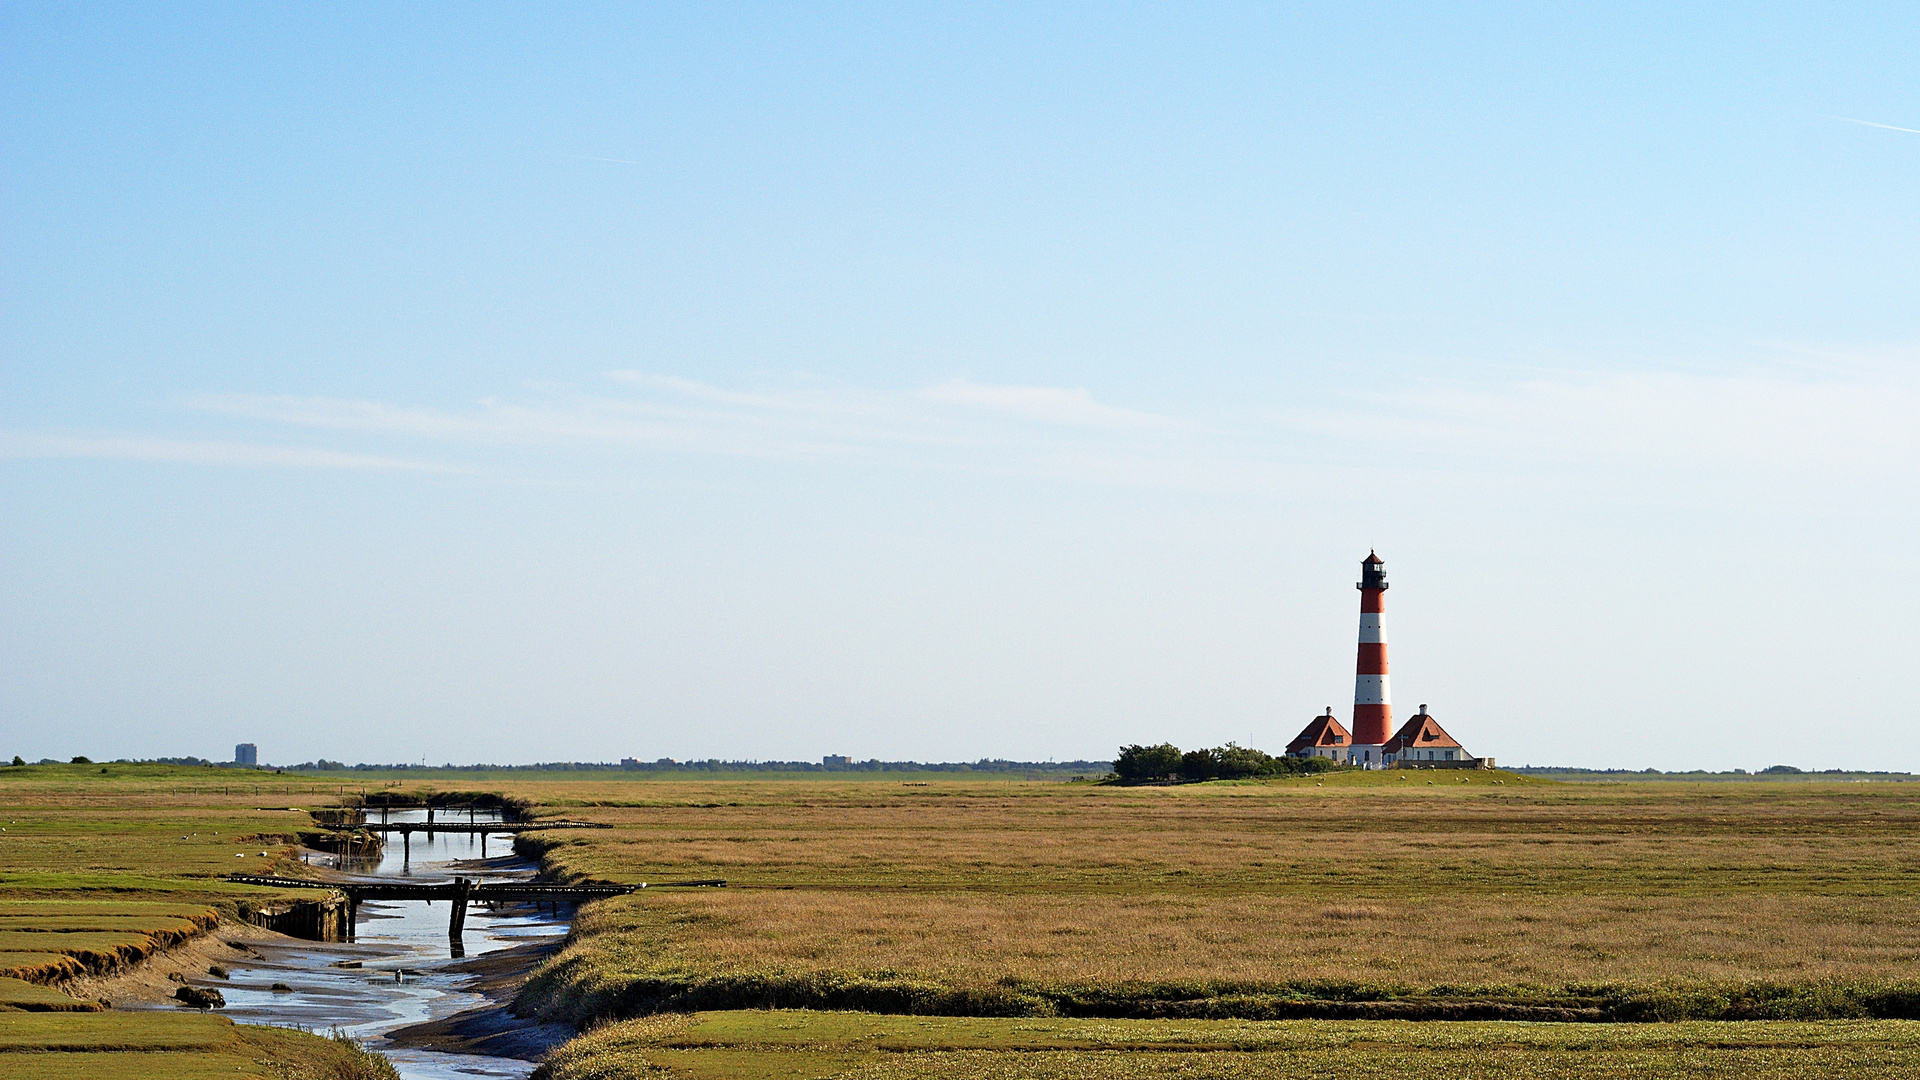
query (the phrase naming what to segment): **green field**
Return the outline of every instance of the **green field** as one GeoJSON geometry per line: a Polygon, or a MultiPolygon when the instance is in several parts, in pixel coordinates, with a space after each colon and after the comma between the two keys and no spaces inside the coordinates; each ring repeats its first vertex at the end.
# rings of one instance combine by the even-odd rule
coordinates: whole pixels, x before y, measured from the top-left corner
{"type": "Polygon", "coordinates": [[[237,918],[244,905],[282,895],[222,881],[232,871],[299,873],[288,833],[311,820],[303,811],[289,811],[290,795],[331,802],[309,783],[270,786],[260,795],[214,770],[163,767],[44,766],[0,769],[0,960],[0,1075],[15,1080],[90,1077],[100,1080],[168,1080],[207,1077],[260,1077],[269,1080],[377,1080],[394,1075],[384,1061],[342,1042],[293,1031],[235,1026],[223,1018],[182,1009],[176,1012],[116,1012],[60,992],[61,981],[71,976],[111,974],[237,918]]]}
{"type": "Polygon", "coordinates": [[[97,1011],[101,1007],[96,1003],[78,1000],[40,983],[35,983],[12,977],[0,976],[0,1011],[97,1011]]]}
{"type": "Polygon", "coordinates": [[[75,1015],[0,1011],[0,1074],[11,1080],[71,1080],[77,1076],[100,1080],[198,1080],[211,1077],[256,1078],[260,1080],[392,1080],[396,1076],[386,1062],[344,1041],[283,1029],[235,1025],[221,1016],[106,1012],[75,1015]]]}
{"type": "Polygon", "coordinates": [[[304,811],[267,807],[253,790],[216,790],[205,775],[226,770],[147,767],[38,766],[0,769],[0,976],[46,982],[79,974],[107,974],[239,916],[243,905],[270,899],[259,890],[221,880],[239,868],[258,873],[301,872],[291,844],[295,831],[312,821],[304,811]]]}
{"type": "Polygon", "coordinates": [[[1754,1080],[1891,1077],[1920,1071],[1920,1023],[1897,1021],[1802,1023],[1757,1022],[1620,1025],[1479,1023],[1036,1020],[883,1016],[849,1013],[758,1011],[664,1016],[612,1025],[566,1045],[536,1075],[543,1080],[608,1080],[668,1075],[694,1080],[796,1080],[813,1077],[1068,1080],[1150,1077],[1293,1080],[1527,1078],[1750,1078],[1754,1080]]]}

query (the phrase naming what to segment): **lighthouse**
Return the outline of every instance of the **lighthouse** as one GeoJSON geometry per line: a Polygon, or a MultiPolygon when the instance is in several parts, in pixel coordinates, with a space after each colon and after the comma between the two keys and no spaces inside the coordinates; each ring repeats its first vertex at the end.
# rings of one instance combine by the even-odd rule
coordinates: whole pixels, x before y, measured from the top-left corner
{"type": "Polygon", "coordinates": [[[1368,769],[1395,768],[1494,768],[1494,759],[1473,757],[1429,715],[1426,705],[1394,733],[1384,620],[1384,593],[1388,587],[1383,561],[1372,551],[1361,565],[1361,602],[1352,729],[1341,727],[1330,706],[1287,745],[1285,753],[1294,758],[1322,758],[1332,763],[1368,769]]]}
{"type": "Polygon", "coordinates": [[[1361,566],[1361,579],[1356,586],[1361,595],[1354,705],[1352,717],[1350,763],[1369,768],[1382,767],[1382,747],[1392,735],[1392,714],[1384,615],[1384,593],[1388,588],[1383,561],[1371,551],[1361,566]]]}

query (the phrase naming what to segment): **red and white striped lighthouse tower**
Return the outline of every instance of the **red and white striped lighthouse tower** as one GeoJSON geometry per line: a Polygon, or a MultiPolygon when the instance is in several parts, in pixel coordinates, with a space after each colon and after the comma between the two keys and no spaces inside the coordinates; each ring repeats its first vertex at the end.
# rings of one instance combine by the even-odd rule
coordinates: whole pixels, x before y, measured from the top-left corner
{"type": "Polygon", "coordinates": [[[1382,764],[1380,746],[1388,741],[1392,733],[1392,711],[1383,610],[1384,593],[1388,587],[1382,560],[1372,551],[1362,565],[1362,580],[1357,584],[1361,597],[1355,693],[1351,730],[1350,763],[1377,768],[1382,764]]]}

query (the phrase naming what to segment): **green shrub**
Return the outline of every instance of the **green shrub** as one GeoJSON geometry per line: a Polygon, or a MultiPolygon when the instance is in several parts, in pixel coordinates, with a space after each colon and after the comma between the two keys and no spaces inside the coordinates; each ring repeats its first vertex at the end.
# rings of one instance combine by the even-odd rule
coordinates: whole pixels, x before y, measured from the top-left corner
{"type": "Polygon", "coordinates": [[[1223,747],[1182,752],[1173,744],[1165,743],[1155,746],[1130,745],[1122,748],[1113,768],[1121,781],[1159,780],[1171,777],[1188,782],[1222,779],[1242,779],[1322,773],[1335,767],[1329,759],[1275,756],[1230,742],[1223,747]]]}
{"type": "Polygon", "coordinates": [[[1178,772],[1182,780],[1201,781],[1219,778],[1222,774],[1221,762],[1215,750],[1199,749],[1186,752],[1181,755],[1178,772]]]}
{"type": "Polygon", "coordinates": [[[1132,745],[1123,747],[1114,765],[1114,772],[1123,780],[1141,780],[1162,778],[1179,773],[1182,762],[1181,750],[1169,743],[1164,743],[1157,746],[1132,745]]]}

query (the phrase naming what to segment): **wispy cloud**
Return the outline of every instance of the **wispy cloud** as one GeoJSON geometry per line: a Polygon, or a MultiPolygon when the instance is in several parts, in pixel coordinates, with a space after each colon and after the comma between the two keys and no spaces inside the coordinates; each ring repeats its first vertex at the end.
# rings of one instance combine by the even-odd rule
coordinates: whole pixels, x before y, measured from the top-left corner
{"type": "Polygon", "coordinates": [[[130,435],[84,436],[0,431],[0,459],[108,459],[221,465],[442,472],[462,471],[453,466],[335,450],[228,441],[172,439],[130,435]]]}
{"type": "Polygon", "coordinates": [[[1838,116],[1834,116],[1830,118],[1853,124],[1908,133],[1920,134],[1920,129],[1910,128],[1854,118],[1838,116]]]}
{"type": "Polygon", "coordinates": [[[636,443],[715,443],[758,454],[782,442],[812,446],[907,442],[937,445],[1044,438],[1074,429],[1177,428],[1186,421],[1098,403],[1085,389],[976,384],[957,380],[915,392],[890,392],[848,387],[746,392],[681,378],[615,370],[607,377],[641,391],[628,397],[563,392],[529,404],[487,399],[466,410],[431,409],[360,400],[241,394],[211,395],[190,399],[189,406],[204,411],[305,427],[387,432],[433,437],[514,440],[553,438],[636,443]],[[1023,426],[1011,431],[984,422],[1010,419],[1023,426]]]}
{"type": "Polygon", "coordinates": [[[187,403],[201,413],[270,426],[255,442],[12,436],[0,449],[7,456],[91,456],[359,468],[436,468],[417,459],[458,460],[475,469],[571,469],[597,457],[612,462],[655,453],[1067,478],[1103,485],[1270,492],[1298,481],[1390,472],[1491,477],[1557,471],[1646,480],[1681,472],[1724,477],[1911,476],[1920,438],[1909,418],[1920,413],[1920,388],[1904,372],[1914,365],[1881,357],[1850,367],[1836,358],[1785,370],[1719,375],[1655,372],[1550,376],[1490,387],[1427,381],[1373,394],[1320,392],[1280,409],[1223,408],[1191,416],[1149,412],[1103,402],[1085,388],[945,382],[911,391],[834,385],[742,389],[638,371],[610,372],[604,391],[536,390],[515,401],[491,397],[464,407],[430,407],[351,399],[233,394],[199,397],[187,403]],[[273,428],[338,432],[337,448],[310,450],[274,445],[273,428]]]}
{"type": "Polygon", "coordinates": [[[1533,448],[1551,461],[1764,472],[1909,471],[1920,456],[1920,431],[1910,421],[1920,413],[1920,396],[1910,387],[1750,376],[1706,377],[1666,373],[1645,373],[1589,378],[1531,381],[1493,393],[1438,389],[1417,395],[1420,424],[1430,438],[1444,438],[1461,448],[1533,448]]]}
{"type": "Polygon", "coordinates": [[[1181,420],[1097,403],[1087,389],[1018,385],[990,385],[954,380],[921,390],[918,395],[923,400],[968,406],[1007,414],[1029,420],[1053,424],[1117,427],[1163,427],[1180,425],[1181,420]]]}
{"type": "Polygon", "coordinates": [[[747,391],[638,371],[607,372],[610,381],[633,388],[632,394],[549,392],[523,402],[485,399],[463,409],[414,407],[364,400],[240,394],[208,395],[187,402],[198,411],[273,424],[476,446],[679,453],[774,459],[864,461],[896,465],[916,461],[948,467],[1070,475],[1121,483],[1166,482],[1177,473],[1199,483],[1217,467],[1200,461],[1213,453],[1191,421],[1104,404],[1085,389],[979,384],[956,380],[914,392],[838,386],[747,391]]]}

